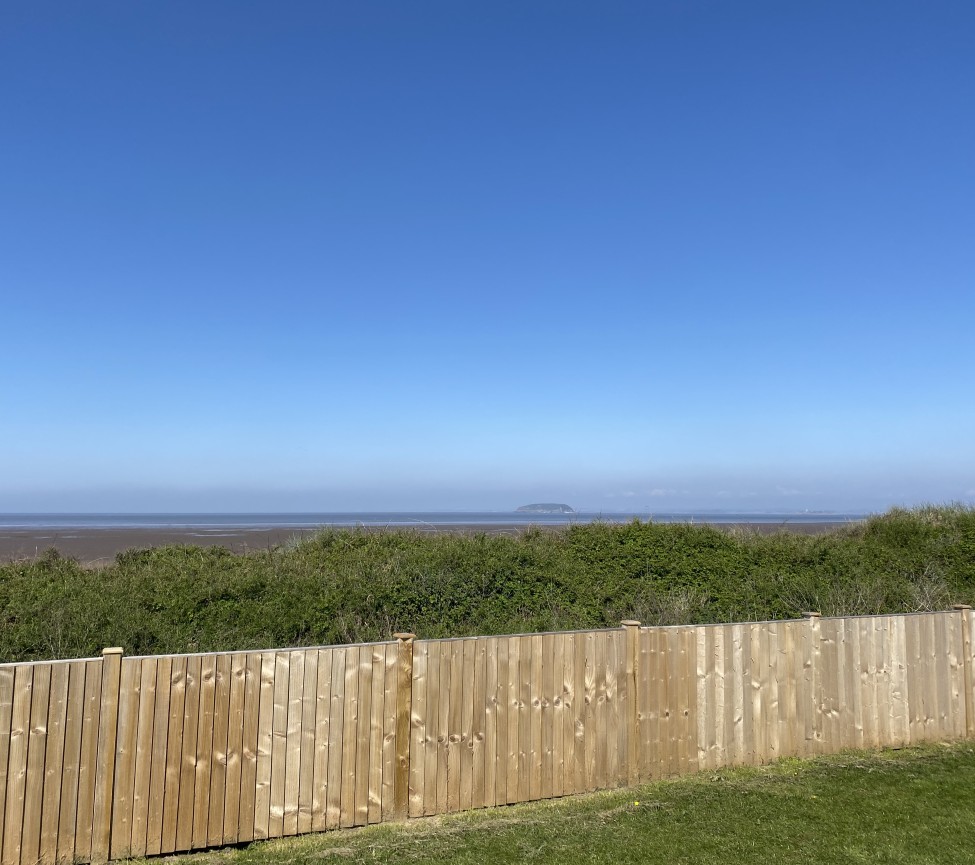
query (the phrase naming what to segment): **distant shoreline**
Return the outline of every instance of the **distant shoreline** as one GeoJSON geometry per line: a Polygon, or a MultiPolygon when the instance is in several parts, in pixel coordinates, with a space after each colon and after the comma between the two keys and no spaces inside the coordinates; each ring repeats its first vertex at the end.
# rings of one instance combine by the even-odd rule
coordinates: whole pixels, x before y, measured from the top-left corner
{"type": "MultiPolygon", "coordinates": [[[[66,526],[0,528],[0,562],[34,559],[53,547],[62,555],[90,565],[109,565],[118,553],[128,550],[177,545],[205,547],[222,546],[237,554],[266,550],[300,539],[310,537],[329,526],[303,527],[289,526],[237,527],[229,526],[186,526],[159,528],[88,527],[66,526]]],[[[516,536],[530,527],[552,530],[566,528],[571,522],[551,523],[531,522],[463,523],[459,514],[457,523],[439,524],[418,522],[404,525],[331,526],[339,530],[389,531],[404,530],[435,534],[480,534],[516,536]]],[[[735,521],[687,519],[697,525],[706,524],[725,529],[744,528],[765,534],[783,531],[804,534],[820,534],[854,522],[848,518],[832,520],[825,516],[819,521],[790,521],[788,517],[775,521],[735,521]]],[[[603,519],[608,522],[628,522],[629,518],[618,520],[607,514],[603,519]]]]}

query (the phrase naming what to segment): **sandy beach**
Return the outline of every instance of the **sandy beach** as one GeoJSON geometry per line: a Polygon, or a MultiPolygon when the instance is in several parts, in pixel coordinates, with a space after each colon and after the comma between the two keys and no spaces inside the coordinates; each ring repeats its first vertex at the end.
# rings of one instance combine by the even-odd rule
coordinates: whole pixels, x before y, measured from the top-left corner
{"type": "MultiPolygon", "coordinates": [[[[273,528],[238,528],[224,527],[211,529],[196,527],[160,529],[146,528],[91,528],[0,529],[0,562],[30,560],[53,548],[63,555],[94,566],[111,563],[119,552],[172,545],[221,546],[239,554],[269,549],[314,534],[318,529],[277,527],[273,528]]],[[[765,533],[783,530],[807,534],[817,534],[839,527],[835,522],[809,523],[715,523],[718,528],[728,529],[742,527],[765,533]]],[[[418,525],[410,528],[414,531],[437,533],[482,533],[490,535],[516,535],[526,529],[525,524],[457,525],[448,526],[418,525]]],[[[364,531],[387,531],[382,527],[366,527],[364,531]]],[[[546,530],[556,530],[561,526],[541,526],[546,530]]]]}

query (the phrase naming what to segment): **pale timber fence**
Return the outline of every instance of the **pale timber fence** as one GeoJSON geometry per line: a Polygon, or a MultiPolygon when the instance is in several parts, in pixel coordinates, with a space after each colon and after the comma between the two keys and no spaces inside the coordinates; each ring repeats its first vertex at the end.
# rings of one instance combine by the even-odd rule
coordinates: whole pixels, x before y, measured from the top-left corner
{"type": "Polygon", "coordinates": [[[626,621],[620,629],[420,641],[405,633],[392,642],[352,646],[128,658],[108,648],[99,659],[0,665],[0,853],[3,865],[91,861],[175,852],[342,827],[547,798],[728,765],[757,764],[784,757],[975,735],[971,609],[962,606],[950,612],[790,621],[650,628],[626,621]]]}

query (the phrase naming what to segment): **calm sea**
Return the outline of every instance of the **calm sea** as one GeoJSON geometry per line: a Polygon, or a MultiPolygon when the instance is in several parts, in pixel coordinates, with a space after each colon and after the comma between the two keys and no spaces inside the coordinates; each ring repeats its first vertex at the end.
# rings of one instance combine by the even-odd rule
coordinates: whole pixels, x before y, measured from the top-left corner
{"type": "Polygon", "coordinates": [[[356,512],[322,513],[80,514],[0,514],[0,529],[79,529],[83,528],[100,529],[139,528],[144,529],[272,529],[312,529],[322,527],[387,526],[394,527],[427,526],[566,525],[597,521],[628,522],[634,519],[657,522],[802,524],[807,523],[845,523],[864,519],[866,515],[853,513],[715,513],[583,512],[572,514],[536,514],[497,511],[483,512],[455,512],[356,512]]]}

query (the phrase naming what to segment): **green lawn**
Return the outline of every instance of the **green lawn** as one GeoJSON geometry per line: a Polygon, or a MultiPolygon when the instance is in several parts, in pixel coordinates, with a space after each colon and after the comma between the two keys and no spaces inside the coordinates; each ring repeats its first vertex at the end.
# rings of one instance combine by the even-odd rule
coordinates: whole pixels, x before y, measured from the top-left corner
{"type": "Polygon", "coordinates": [[[280,840],[179,858],[181,865],[295,865],[326,862],[480,863],[719,863],[725,865],[756,863],[975,863],[975,743],[967,742],[876,753],[857,752],[805,761],[788,760],[769,767],[714,772],[622,790],[410,822],[280,840]]]}

